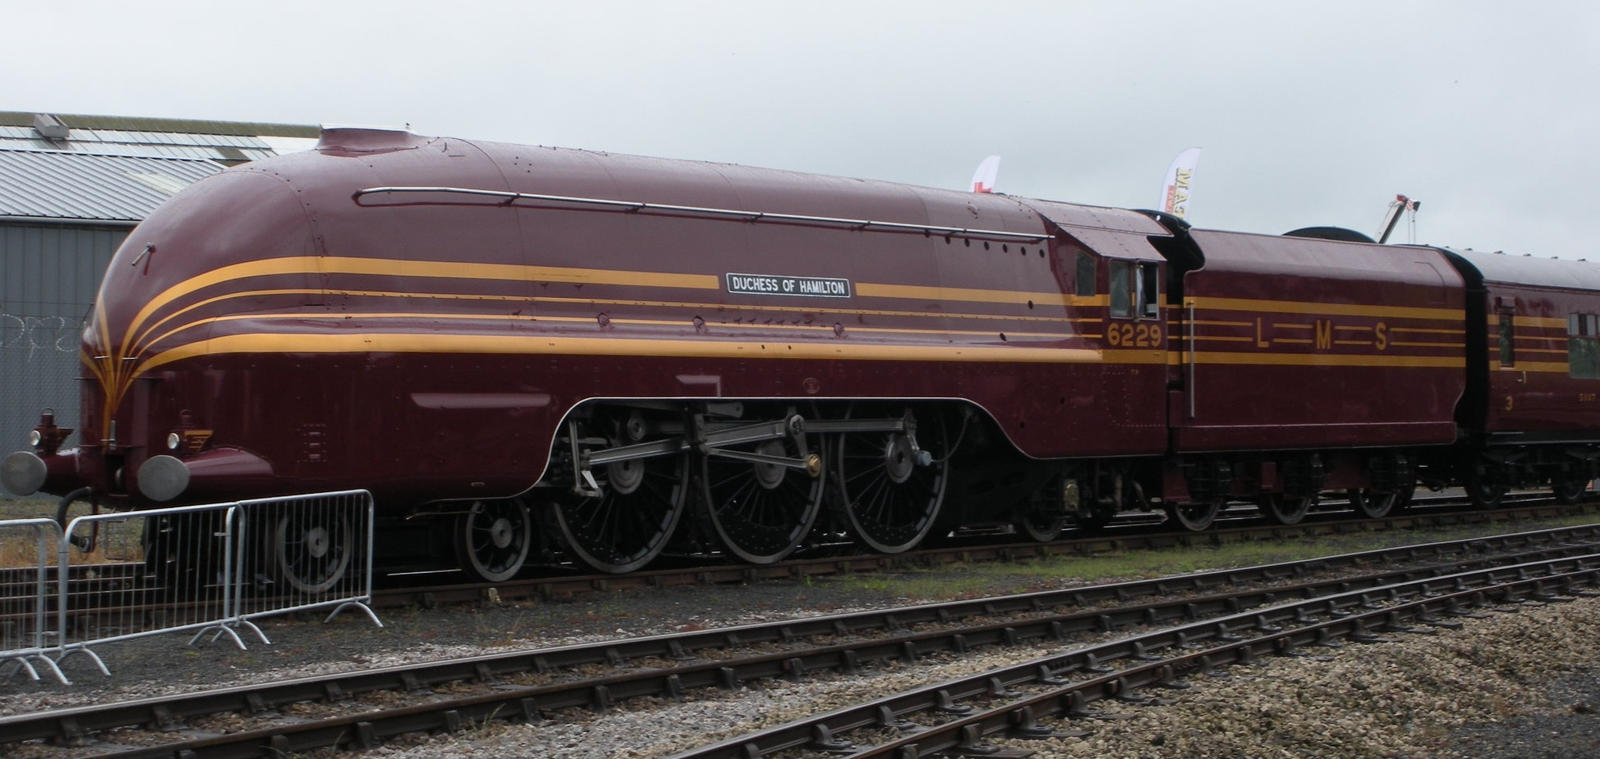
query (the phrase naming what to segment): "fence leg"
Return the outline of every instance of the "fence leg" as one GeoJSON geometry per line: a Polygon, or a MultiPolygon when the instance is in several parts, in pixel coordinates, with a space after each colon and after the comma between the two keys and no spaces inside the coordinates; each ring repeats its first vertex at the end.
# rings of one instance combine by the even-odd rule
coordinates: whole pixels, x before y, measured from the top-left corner
{"type": "MultiPolygon", "coordinates": [[[[39,660],[57,679],[62,685],[69,685],[72,683],[59,668],[56,663],[43,654],[32,655],[39,660]]],[[[30,666],[29,671],[36,681],[39,679],[30,666]]],[[[26,662],[22,663],[27,666],[26,662]]]]}
{"type": "Polygon", "coordinates": [[[60,654],[55,660],[55,664],[57,665],[73,654],[76,653],[81,653],[88,657],[99,670],[103,676],[109,677],[111,674],[101,658],[91,649],[86,646],[80,645],[63,647],[60,654]]]}
{"type": "Polygon", "coordinates": [[[348,601],[340,604],[324,621],[324,624],[330,622],[343,611],[348,608],[358,608],[365,613],[372,623],[379,628],[383,628],[384,626],[375,613],[366,603],[359,601],[348,601]]]}
{"type": "Polygon", "coordinates": [[[240,650],[249,650],[241,639],[227,624],[217,624],[200,629],[189,641],[187,645],[192,646],[210,631],[212,635],[207,644],[214,642],[226,634],[240,650]]]}
{"type": "Polygon", "coordinates": [[[252,630],[263,644],[271,645],[271,642],[262,630],[250,620],[246,619],[242,619],[238,621],[237,625],[245,626],[252,630]]]}

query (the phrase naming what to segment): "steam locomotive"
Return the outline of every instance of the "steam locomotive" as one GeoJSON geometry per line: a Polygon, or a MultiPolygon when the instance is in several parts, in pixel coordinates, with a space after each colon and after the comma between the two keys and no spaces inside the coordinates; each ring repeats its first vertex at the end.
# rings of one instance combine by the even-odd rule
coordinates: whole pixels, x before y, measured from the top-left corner
{"type": "MultiPolygon", "coordinates": [[[[347,488],[370,488],[378,505],[380,547],[420,524],[474,576],[500,581],[532,562],[569,561],[607,572],[630,572],[666,552],[706,552],[766,564],[826,537],[889,553],[980,526],[1049,540],[1067,526],[1100,526],[1121,511],[1163,511],[1187,529],[1205,530],[1225,503],[1251,502],[1276,521],[1295,523],[1326,494],[1374,518],[1405,504],[1416,486],[1462,485],[1478,503],[1495,503],[1511,486],[1546,486],[1569,501],[1583,494],[1600,452],[1600,268],[1588,264],[1416,246],[1380,246],[1334,229],[1276,236],[1198,229],[1162,214],[718,164],[418,136],[386,130],[326,129],[316,150],[238,166],[193,184],[135,228],[110,265],[82,343],[82,427],[75,447],[48,416],[0,471],[10,492],[68,494],[124,509],[347,488]]],[[[285,568],[305,537],[269,529],[285,568]]]]}

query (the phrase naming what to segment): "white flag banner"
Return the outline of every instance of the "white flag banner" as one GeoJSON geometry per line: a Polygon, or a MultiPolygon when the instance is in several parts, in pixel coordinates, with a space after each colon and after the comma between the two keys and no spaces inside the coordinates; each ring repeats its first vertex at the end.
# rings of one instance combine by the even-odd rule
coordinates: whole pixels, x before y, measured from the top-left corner
{"type": "Polygon", "coordinates": [[[1163,185],[1161,199],[1158,206],[1162,211],[1180,218],[1186,218],[1192,191],[1192,184],[1201,149],[1196,147],[1184,150],[1178,154],[1167,171],[1163,185]]]}
{"type": "Polygon", "coordinates": [[[971,191],[977,193],[993,193],[997,178],[1000,156],[996,155],[987,156],[979,165],[972,178],[971,191]]]}

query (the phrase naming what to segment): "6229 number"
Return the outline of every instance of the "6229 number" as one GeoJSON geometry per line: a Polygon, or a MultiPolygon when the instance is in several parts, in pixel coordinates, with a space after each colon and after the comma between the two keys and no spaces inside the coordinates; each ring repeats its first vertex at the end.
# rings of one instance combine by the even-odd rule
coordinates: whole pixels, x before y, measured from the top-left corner
{"type": "Polygon", "coordinates": [[[1107,326],[1106,341],[1110,346],[1117,347],[1149,348],[1161,346],[1162,335],[1160,326],[1156,324],[1122,324],[1114,323],[1107,326]]]}

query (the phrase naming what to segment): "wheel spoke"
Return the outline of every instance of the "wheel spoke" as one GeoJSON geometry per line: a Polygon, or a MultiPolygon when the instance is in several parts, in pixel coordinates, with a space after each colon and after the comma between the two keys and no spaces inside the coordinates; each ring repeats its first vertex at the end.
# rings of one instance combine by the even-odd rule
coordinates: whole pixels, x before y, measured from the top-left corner
{"type": "Polygon", "coordinates": [[[480,581],[497,582],[508,580],[520,571],[525,564],[532,544],[532,520],[526,505],[519,500],[475,502],[464,515],[458,516],[457,529],[458,535],[457,550],[458,562],[463,570],[480,581]]]}
{"type": "MultiPolygon", "coordinates": [[[[703,483],[696,512],[703,529],[718,542],[725,553],[751,563],[765,564],[777,561],[797,550],[809,533],[820,511],[825,490],[825,477],[801,470],[724,457],[700,456],[703,483]]],[[[792,438],[765,441],[745,450],[765,455],[793,458],[800,457],[801,449],[792,438]]],[[[806,439],[805,451],[822,451],[823,439],[813,434],[806,439]]],[[[778,409],[768,409],[771,414],[756,417],[777,416],[778,409]]]]}
{"type": "MultiPolygon", "coordinates": [[[[835,444],[834,473],[843,520],[855,538],[874,550],[887,553],[896,553],[914,548],[933,527],[941,505],[948,471],[945,429],[936,415],[930,414],[917,425],[917,443],[934,458],[931,463],[919,464],[910,434],[897,432],[840,433],[835,444]]],[[[884,416],[902,416],[903,411],[885,412],[884,416]]]]}
{"type": "MultiPolygon", "coordinates": [[[[628,572],[647,564],[664,550],[677,528],[684,508],[688,454],[684,453],[636,460],[619,475],[628,479],[620,487],[611,485],[613,470],[609,467],[597,467],[593,471],[601,487],[599,496],[581,496],[571,493],[560,494],[550,508],[540,510],[552,533],[575,559],[599,571],[611,573],[628,572]]],[[[620,421],[601,418],[591,422],[596,431],[620,428],[620,421]]],[[[622,444],[615,435],[608,435],[611,445],[622,444]]]]}

